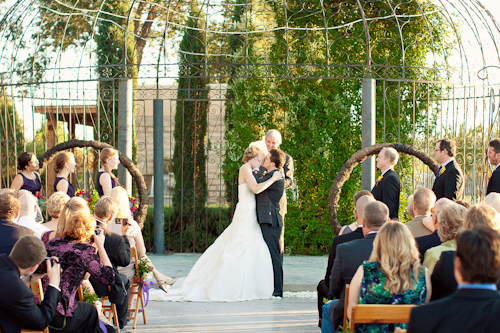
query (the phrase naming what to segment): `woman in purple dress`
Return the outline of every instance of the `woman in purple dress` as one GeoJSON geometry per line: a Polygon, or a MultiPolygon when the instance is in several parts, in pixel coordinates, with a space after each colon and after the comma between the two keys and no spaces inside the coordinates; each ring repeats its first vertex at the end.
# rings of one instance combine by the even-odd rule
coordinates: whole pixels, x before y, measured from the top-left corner
{"type": "Polygon", "coordinates": [[[11,185],[11,189],[14,189],[14,195],[17,195],[20,189],[24,189],[27,190],[36,196],[38,191],[41,194],[42,186],[40,175],[36,172],[39,168],[39,162],[37,158],[33,152],[22,152],[18,157],[18,165],[17,167],[20,172],[15,176],[11,185]]]}
{"type": "Polygon", "coordinates": [[[97,178],[97,191],[101,197],[108,194],[114,186],[121,186],[117,179],[112,172],[113,169],[117,169],[120,162],[119,159],[119,152],[112,148],[104,148],[101,152],[100,157],[100,161],[102,166],[98,173],[97,178]]]}
{"type": "MultiPolygon", "coordinates": [[[[79,332],[100,333],[97,309],[89,303],[77,301],[77,291],[87,272],[102,284],[111,285],[114,281],[114,272],[104,246],[104,233],[95,234],[96,224],[95,220],[88,211],[87,204],[82,198],[73,197],[66,205],[61,214],[55,238],[49,241],[46,245],[47,255],[59,258],[62,268],[60,288],[68,302],[66,310],[62,303],[57,304],[57,310],[50,326],[57,328],[56,332],[79,332]],[[95,247],[89,243],[92,235],[95,247]],[[62,330],[58,329],[64,326],[62,330]]],[[[49,279],[45,276],[42,280],[44,290],[48,288],[49,279]]]]}
{"type": "Polygon", "coordinates": [[[75,195],[75,191],[73,187],[68,178],[70,173],[71,174],[75,172],[76,164],[75,158],[72,152],[62,152],[57,155],[55,159],[55,165],[54,169],[56,174],[56,178],[54,184],[54,192],[62,192],[66,194],[70,197],[72,197],[75,195]]]}

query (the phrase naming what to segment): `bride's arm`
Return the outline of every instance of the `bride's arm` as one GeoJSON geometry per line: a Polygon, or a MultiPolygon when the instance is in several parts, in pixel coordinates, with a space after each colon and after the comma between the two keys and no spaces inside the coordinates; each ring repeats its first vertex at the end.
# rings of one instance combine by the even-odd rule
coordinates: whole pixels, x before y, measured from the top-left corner
{"type": "Polygon", "coordinates": [[[252,192],[258,194],[266,189],[271,185],[277,180],[281,179],[283,177],[279,171],[274,173],[273,176],[264,182],[258,184],[255,178],[251,171],[249,164],[245,164],[240,168],[240,172],[245,180],[246,183],[252,192]]]}

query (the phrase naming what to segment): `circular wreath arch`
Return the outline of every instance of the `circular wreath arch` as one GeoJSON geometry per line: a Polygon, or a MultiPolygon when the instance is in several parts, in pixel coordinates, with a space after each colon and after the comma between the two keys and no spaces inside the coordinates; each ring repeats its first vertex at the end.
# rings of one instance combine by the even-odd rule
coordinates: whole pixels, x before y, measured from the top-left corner
{"type": "Polygon", "coordinates": [[[435,175],[440,165],[430,156],[424,152],[416,149],[411,146],[403,144],[385,143],[383,144],[377,144],[363,148],[355,153],[346,161],[337,174],[332,184],[329,194],[329,198],[328,205],[330,221],[331,224],[335,233],[338,234],[342,226],[340,224],[337,217],[337,209],[342,187],[349,178],[353,170],[359,163],[363,162],[366,158],[379,153],[384,147],[391,147],[397,150],[398,152],[417,157],[432,170],[435,175]]]}
{"type": "MultiPolygon", "coordinates": [[[[133,178],[137,187],[139,196],[139,206],[134,217],[142,229],[147,212],[148,206],[148,191],[142,174],[134,163],[125,155],[119,152],[119,159],[121,164],[129,171],[133,178]]],[[[40,158],[40,168],[43,169],[55,156],[57,152],[75,148],[82,148],[89,147],[97,150],[101,150],[105,148],[111,148],[116,149],[116,148],[106,143],[92,140],[88,141],[84,140],[70,140],[66,142],[60,143],[44,153],[40,158]]]]}

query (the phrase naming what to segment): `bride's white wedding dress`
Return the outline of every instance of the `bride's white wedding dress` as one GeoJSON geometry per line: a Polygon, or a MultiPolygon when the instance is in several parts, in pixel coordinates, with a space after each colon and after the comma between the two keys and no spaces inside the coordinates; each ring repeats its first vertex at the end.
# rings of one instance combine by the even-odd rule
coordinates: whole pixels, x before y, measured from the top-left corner
{"type": "Polygon", "coordinates": [[[249,188],[247,184],[240,184],[238,188],[239,200],[237,204],[232,222],[216,240],[197,261],[186,278],[177,282],[162,299],[169,300],[210,301],[242,301],[255,299],[270,298],[273,292],[273,271],[270,253],[268,247],[263,238],[261,230],[257,220],[255,195],[249,188]]]}

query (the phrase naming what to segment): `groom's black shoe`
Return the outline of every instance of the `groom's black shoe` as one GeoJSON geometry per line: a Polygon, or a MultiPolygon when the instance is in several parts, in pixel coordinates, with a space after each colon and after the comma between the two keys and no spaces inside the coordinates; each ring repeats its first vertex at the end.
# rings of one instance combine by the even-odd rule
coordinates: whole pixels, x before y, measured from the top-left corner
{"type": "Polygon", "coordinates": [[[272,297],[279,297],[283,298],[283,294],[281,293],[276,293],[272,295],[274,296],[272,297]]]}

